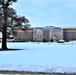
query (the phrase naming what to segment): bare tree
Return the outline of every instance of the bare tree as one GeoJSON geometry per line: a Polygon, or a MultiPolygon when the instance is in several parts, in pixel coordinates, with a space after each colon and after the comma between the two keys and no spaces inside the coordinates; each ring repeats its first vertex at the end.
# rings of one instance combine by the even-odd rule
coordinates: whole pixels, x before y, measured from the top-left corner
{"type": "Polygon", "coordinates": [[[25,28],[26,23],[30,22],[27,20],[29,19],[27,19],[23,16],[19,16],[17,15],[15,10],[14,9],[9,7],[12,3],[18,1],[16,0],[0,0],[0,30],[2,33],[2,50],[7,50],[8,49],[7,46],[7,27],[10,27],[12,30],[12,26],[13,27],[25,28]],[[24,22],[24,26],[23,24],[24,22]]]}

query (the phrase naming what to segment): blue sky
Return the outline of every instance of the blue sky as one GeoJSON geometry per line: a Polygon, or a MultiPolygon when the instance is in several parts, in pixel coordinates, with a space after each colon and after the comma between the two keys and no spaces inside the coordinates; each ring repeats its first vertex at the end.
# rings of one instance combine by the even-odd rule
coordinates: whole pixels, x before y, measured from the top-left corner
{"type": "Polygon", "coordinates": [[[66,27],[76,27],[76,0],[18,0],[16,4],[15,2],[12,6],[17,12],[18,15],[23,15],[27,18],[29,19],[31,26],[32,27],[38,27],[51,26],[66,27]]]}

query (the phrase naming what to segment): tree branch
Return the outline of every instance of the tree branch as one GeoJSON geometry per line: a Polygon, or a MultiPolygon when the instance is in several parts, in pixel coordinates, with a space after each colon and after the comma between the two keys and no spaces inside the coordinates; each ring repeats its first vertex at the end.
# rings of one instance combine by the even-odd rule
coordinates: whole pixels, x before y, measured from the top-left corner
{"type": "Polygon", "coordinates": [[[4,4],[4,0],[0,0],[0,4],[3,5],[4,4]]]}
{"type": "Polygon", "coordinates": [[[0,27],[0,32],[3,32],[2,27],[0,27]]]}
{"type": "Polygon", "coordinates": [[[6,4],[7,8],[8,7],[10,2],[12,1],[10,0],[8,0],[6,4]]]}

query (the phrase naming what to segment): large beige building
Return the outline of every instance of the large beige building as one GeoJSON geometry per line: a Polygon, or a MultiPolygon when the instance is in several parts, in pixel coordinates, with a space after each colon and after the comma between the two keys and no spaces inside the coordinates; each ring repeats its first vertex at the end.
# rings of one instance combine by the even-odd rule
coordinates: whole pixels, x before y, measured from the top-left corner
{"type": "Polygon", "coordinates": [[[29,28],[25,30],[21,30],[17,28],[16,28],[12,31],[14,31],[14,37],[16,41],[49,41],[53,40],[54,41],[63,40],[64,38],[65,41],[76,40],[76,28],[63,28],[63,29],[58,27],[48,26],[44,27],[39,27],[29,28]]]}
{"type": "Polygon", "coordinates": [[[63,34],[63,36],[64,40],[68,41],[72,40],[76,40],[76,28],[64,28],[63,31],[64,36],[63,34]]]}
{"type": "Polygon", "coordinates": [[[40,41],[38,42],[45,41],[52,41],[50,40],[56,41],[64,39],[63,38],[63,29],[62,29],[58,27],[49,26],[45,27],[42,28],[40,27],[34,28],[30,28],[26,30],[20,30],[18,29],[14,30],[15,34],[14,32],[15,38],[15,40],[18,41],[38,41],[36,42],[40,41]]]}

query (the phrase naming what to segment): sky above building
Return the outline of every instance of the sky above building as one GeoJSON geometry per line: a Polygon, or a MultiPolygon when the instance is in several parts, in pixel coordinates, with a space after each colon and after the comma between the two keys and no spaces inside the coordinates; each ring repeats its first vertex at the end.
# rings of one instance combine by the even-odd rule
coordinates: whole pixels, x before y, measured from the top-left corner
{"type": "Polygon", "coordinates": [[[16,11],[18,15],[22,15],[26,17],[28,19],[29,19],[31,26],[32,27],[39,27],[50,26],[65,27],[76,27],[76,0],[18,0],[16,4],[15,2],[12,6],[16,11]]]}

